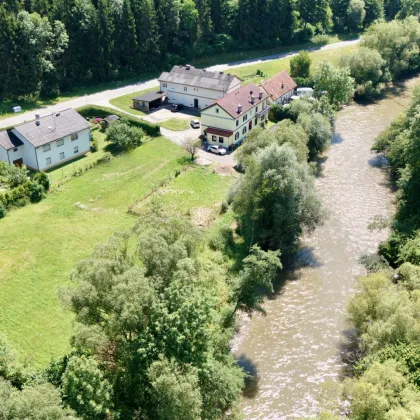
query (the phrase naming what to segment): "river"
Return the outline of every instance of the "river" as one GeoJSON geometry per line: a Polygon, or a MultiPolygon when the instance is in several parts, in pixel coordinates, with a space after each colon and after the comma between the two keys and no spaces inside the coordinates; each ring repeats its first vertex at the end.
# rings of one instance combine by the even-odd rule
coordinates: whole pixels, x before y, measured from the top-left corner
{"type": "Polygon", "coordinates": [[[353,293],[357,276],[364,274],[364,268],[357,262],[360,254],[375,252],[379,243],[388,236],[387,229],[372,231],[367,228],[376,216],[391,217],[394,210],[393,197],[379,159],[370,149],[375,138],[409,103],[412,86],[420,83],[420,78],[414,78],[391,90],[386,98],[369,105],[353,104],[338,112],[334,139],[316,180],[316,185],[328,214],[325,224],[304,240],[301,258],[306,264],[284,283],[276,295],[265,302],[266,315],[254,315],[252,319],[244,317],[240,330],[233,343],[233,351],[257,376],[255,391],[244,397],[242,406],[246,419],[288,419],[313,416],[317,414],[320,384],[328,379],[338,380],[342,374],[344,364],[342,355],[348,329],[344,314],[347,300],[353,293]]]}

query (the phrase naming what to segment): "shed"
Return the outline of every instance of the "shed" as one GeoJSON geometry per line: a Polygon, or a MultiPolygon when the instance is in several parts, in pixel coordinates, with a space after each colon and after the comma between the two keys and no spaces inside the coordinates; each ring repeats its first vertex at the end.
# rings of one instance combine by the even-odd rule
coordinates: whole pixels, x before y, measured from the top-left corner
{"type": "Polygon", "coordinates": [[[105,117],[102,122],[103,126],[108,127],[114,122],[120,120],[120,117],[116,115],[110,115],[106,117],[105,117]]]}
{"type": "Polygon", "coordinates": [[[138,97],[132,98],[133,102],[133,108],[139,110],[145,111],[149,111],[154,108],[161,106],[165,101],[167,96],[166,92],[159,91],[157,92],[148,92],[138,97]]]}

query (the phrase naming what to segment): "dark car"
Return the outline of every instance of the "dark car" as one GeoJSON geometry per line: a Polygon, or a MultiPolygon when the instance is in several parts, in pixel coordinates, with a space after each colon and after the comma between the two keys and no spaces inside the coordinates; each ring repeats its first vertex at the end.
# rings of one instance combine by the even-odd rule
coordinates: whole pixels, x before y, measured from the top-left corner
{"type": "Polygon", "coordinates": [[[180,111],[183,107],[183,105],[181,104],[176,104],[172,105],[171,113],[172,112],[176,112],[180,111]]]}

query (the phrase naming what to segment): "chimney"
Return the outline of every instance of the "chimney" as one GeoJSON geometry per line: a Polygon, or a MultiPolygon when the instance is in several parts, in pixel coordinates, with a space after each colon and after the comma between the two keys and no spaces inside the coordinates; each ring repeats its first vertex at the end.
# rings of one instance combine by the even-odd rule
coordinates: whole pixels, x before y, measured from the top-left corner
{"type": "Polygon", "coordinates": [[[242,106],[239,102],[237,105],[237,112],[239,115],[242,111],[242,106]]]}
{"type": "Polygon", "coordinates": [[[281,88],[283,89],[284,87],[284,83],[282,82],[281,88]]]}
{"type": "Polygon", "coordinates": [[[253,95],[251,95],[251,104],[254,104],[255,102],[255,96],[253,95]]]}
{"type": "Polygon", "coordinates": [[[36,126],[39,126],[40,124],[40,116],[39,114],[35,114],[36,124],[36,126]]]}
{"type": "Polygon", "coordinates": [[[259,92],[259,98],[260,100],[263,99],[263,92],[261,89],[259,92]]]}

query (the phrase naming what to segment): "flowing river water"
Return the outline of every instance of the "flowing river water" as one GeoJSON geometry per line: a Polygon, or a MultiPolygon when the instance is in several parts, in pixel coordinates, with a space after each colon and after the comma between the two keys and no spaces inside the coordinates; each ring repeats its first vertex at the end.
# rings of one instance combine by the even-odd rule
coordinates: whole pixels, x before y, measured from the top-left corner
{"type": "Polygon", "coordinates": [[[242,406],[246,419],[287,419],[316,416],[318,407],[318,397],[321,383],[328,379],[339,380],[345,364],[342,355],[348,329],[345,319],[346,302],[354,290],[356,277],[365,273],[358,260],[361,254],[375,252],[379,243],[388,236],[387,230],[369,230],[368,225],[379,215],[389,219],[393,212],[393,195],[388,185],[386,175],[380,167],[382,162],[370,149],[375,138],[410,102],[411,88],[420,82],[420,78],[414,78],[404,83],[391,91],[387,97],[373,104],[364,105],[352,104],[338,113],[334,140],[323,163],[316,184],[328,214],[325,224],[304,240],[304,247],[300,256],[306,266],[293,273],[293,277],[286,280],[276,295],[265,303],[266,314],[243,319],[241,329],[233,343],[233,351],[244,365],[257,377],[255,391],[244,397],[242,406]]]}

